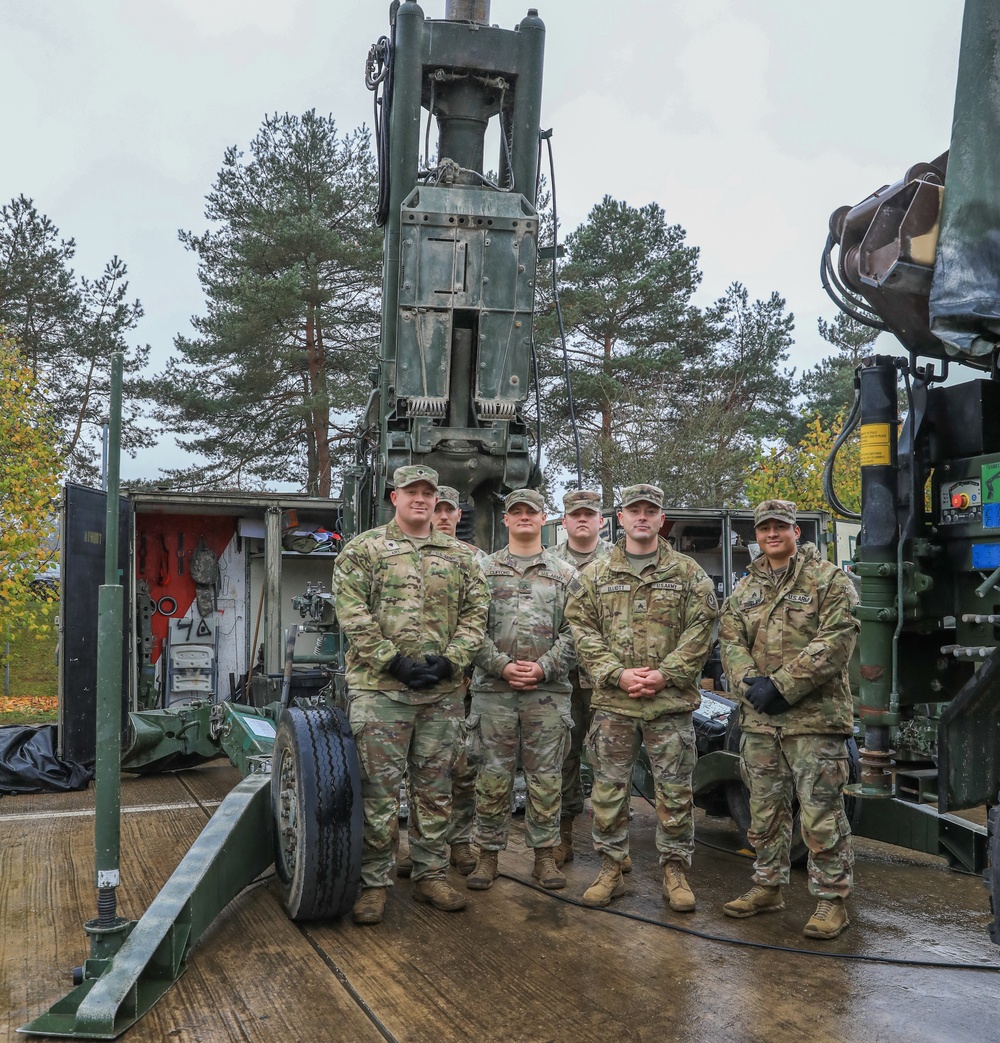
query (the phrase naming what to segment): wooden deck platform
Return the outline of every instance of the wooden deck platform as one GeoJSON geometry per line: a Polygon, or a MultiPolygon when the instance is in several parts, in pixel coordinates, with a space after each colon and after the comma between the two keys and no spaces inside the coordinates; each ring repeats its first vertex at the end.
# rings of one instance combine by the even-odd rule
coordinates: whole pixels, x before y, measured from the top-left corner
{"type": "MultiPolygon", "coordinates": [[[[724,917],[720,905],[749,886],[750,861],[734,850],[735,834],[729,822],[699,818],[699,842],[691,881],[700,902],[694,915],[672,914],[661,897],[651,809],[639,798],[633,801],[632,853],[635,866],[625,895],[604,912],[574,905],[600,865],[587,843],[585,819],[578,820],[578,853],[565,892],[545,893],[532,886],[518,819],[511,849],[501,857],[502,876],[489,892],[473,893],[465,913],[445,914],[413,902],[408,880],[393,889],[383,924],[362,929],[346,921],[299,926],[289,922],[265,877],[233,902],[194,951],[188,973],[142,1021],[121,1037],[129,1043],[266,1043],[397,1040],[412,1043],[484,1041],[795,1041],[983,1041],[996,1039],[1000,985],[1000,950],[988,941],[988,901],[981,880],[947,871],[940,861],[859,840],[851,929],[833,943],[810,942],[800,931],[812,908],[802,873],[795,873],[785,912],[740,922],[724,917]],[[928,963],[968,965],[962,970],[920,965],[928,963]]],[[[76,794],[0,798],[0,1040],[26,1039],[14,1030],[69,991],[71,969],[88,955],[82,923],[96,914],[93,874],[93,790],[76,794]]],[[[121,915],[139,917],[228,790],[239,780],[236,770],[220,761],[195,771],[123,780],[121,915]]]]}

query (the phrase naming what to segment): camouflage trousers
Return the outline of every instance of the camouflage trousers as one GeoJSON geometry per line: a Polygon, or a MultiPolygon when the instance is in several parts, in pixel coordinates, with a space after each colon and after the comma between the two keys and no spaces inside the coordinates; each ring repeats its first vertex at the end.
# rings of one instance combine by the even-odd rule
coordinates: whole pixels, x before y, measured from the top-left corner
{"type": "Polygon", "coordinates": [[[410,780],[410,821],[417,826],[410,836],[410,854],[413,861],[413,879],[444,877],[449,866],[446,845],[452,802],[452,765],[457,755],[463,706],[460,692],[446,694],[438,702],[416,705],[397,702],[384,692],[364,691],[354,694],[349,706],[349,717],[360,757],[364,820],[362,882],[365,887],[390,887],[398,840],[399,790],[405,770],[410,780]]]}
{"type": "Polygon", "coordinates": [[[561,818],[565,820],[575,818],[584,811],[584,791],[581,776],[581,765],[583,748],[590,721],[590,704],[592,688],[580,688],[574,677],[578,672],[574,670],[570,675],[574,682],[571,706],[573,725],[570,736],[570,745],[562,766],[561,818]]]}
{"type": "Polygon", "coordinates": [[[629,816],[632,775],[641,744],[645,744],[653,775],[657,820],[655,840],[661,865],[674,860],[690,868],[694,846],[694,835],[692,811],[692,774],[696,759],[695,735],[691,713],[667,714],[648,720],[597,709],[587,739],[594,772],[594,782],[591,798],[594,816],[593,835],[595,849],[621,862],[628,853],[629,816]]]}
{"type": "Polygon", "coordinates": [[[750,793],[751,824],[747,836],[756,853],[754,881],[767,887],[788,883],[793,820],[792,797],[798,797],[802,835],[808,849],[809,892],[817,898],[848,897],[852,890],[852,869],[854,861],[851,833],[843,802],[843,789],[850,774],[845,738],[837,735],[783,735],[778,728],[773,733],[743,733],[741,739],[741,773],[750,793]]]}
{"type": "MultiPolygon", "coordinates": [[[[472,842],[473,826],[475,814],[475,798],[476,766],[470,763],[467,752],[467,730],[465,718],[462,718],[456,756],[452,769],[452,809],[447,836],[447,844],[452,845],[472,842]]],[[[407,824],[408,835],[411,840],[419,828],[415,818],[410,818],[407,824]]],[[[407,802],[412,806],[413,801],[409,778],[407,774],[406,782],[407,802]]],[[[471,697],[467,695],[464,701],[466,716],[471,712],[471,697]]]]}
{"type": "Polygon", "coordinates": [[[542,691],[525,691],[514,694],[474,693],[469,723],[469,757],[479,767],[476,782],[476,843],[484,850],[506,849],[511,816],[511,801],[519,754],[526,782],[525,841],[529,848],[555,847],[559,842],[559,822],[562,769],[572,725],[568,695],[542,691]]]}

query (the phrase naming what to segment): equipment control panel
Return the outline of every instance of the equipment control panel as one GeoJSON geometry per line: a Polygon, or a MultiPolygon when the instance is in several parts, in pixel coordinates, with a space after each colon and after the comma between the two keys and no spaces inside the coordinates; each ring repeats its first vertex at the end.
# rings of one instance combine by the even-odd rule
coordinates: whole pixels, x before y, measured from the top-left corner
{"type": "Polygon", "coordinates": [[[964,524],[980,521],[982,517],[982,500],[981,481],[976,478],[964,478],[949,482],[943,482],[940,487],[940,524],[964,524]]]}

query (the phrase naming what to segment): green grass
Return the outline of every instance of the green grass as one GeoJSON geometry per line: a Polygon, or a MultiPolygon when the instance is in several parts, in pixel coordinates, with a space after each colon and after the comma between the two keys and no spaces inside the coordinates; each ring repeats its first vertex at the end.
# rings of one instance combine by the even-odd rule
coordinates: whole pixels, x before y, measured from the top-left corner
{"type": "Polygon", "coordinates": [[[57,673],[56,659],[58,602],[43,605],[43,618],[48,622],[48,630],[41,638],[28,631],[10,634],[9,693],[0,686],[0,725],[19,724],[34,725],[56,721],[57,673]]]}

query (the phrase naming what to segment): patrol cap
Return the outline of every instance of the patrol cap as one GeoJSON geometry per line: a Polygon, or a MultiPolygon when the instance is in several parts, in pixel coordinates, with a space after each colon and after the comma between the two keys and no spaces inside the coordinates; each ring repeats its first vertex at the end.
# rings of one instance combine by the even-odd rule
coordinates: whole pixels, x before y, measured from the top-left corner
{"type": "Polygon", "coordinates": [[[542,496],[537,490],[524,488],[522,489],[514,490],[506,495],[504,499],[504,504],[505,510],[508,510],[514,505],[518,503],[524,503],[528,505],[536,511],[540,512],[544,511],[544,501],[542,496]]]}
{"type": "Polygon", "coordinates": [[[564,513],[568,515],[580,509],[588,509],[600,513],[602,505],[602,497],[600,493],[592,490],[573,490],[564,494],[563,499],[564,513]]]}
{"type": "Polygon", "coordinates": [[[754,513],[754,521],[755,527],[761,525],[765,520],[773,519],[785,524],[796,525],[796,504],[792,501],[773,499],[763,501],[756,506],[754,513]]]}
{"type": "Polygon", "coordinates": [[[438,503],[447,503],[456,508],[460,506],[460,496],[458,492],[455,488],[448,486],[442,485],[438,487],[438,503]]]}
{"type": "Polygon", "coordinates": [[[393,476],[393,485],[395,489],[400,489],[417,482],[424,481],[430,483],[437,491],[439,477],[437,471],[424,465],[405,465],[395,469],[393,476]]]}
{"type": "Polygon", "coordinates": [[[627,507],[639,501],[646,501],[662,509],[664,497],[663,489],[650,484],[638,484],[624,488],[622,495],[622,506],[627,507]]]}

